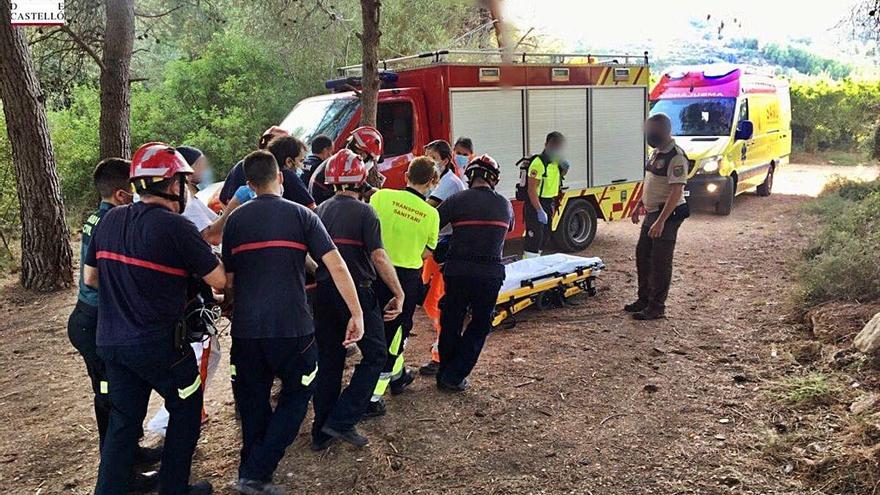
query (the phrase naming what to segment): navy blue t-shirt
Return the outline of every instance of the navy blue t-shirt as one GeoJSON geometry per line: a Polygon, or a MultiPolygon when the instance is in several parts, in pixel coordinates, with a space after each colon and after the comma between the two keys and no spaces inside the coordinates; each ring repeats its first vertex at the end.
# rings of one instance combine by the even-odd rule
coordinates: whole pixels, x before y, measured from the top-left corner
{"type": "Polygon", "coordinates": [[[203,277],[215,269],[220,262],[192,223],[182,216],[158,205],[140,202],[127,206],[114,208],[106,213],[94,231],[86,256],[85,264],[97,268],[99,275],[99,292],[97,345],[102,346],[139,344],[164,339],[172,339],[175,325],[182,318],[186,304],[188,277],[192,275],[203,277]]]}
{"type": "MultiPolygon", "coordinates": [[[[281,170],[283,177],[283,198],[284,198],[307,207],[315,202],[302,180],[294,171],[288,168],[282,168],[281,170]]],[[[243,161],[239,161],[229,172],[219,195],[219,200],[224,204],[228,204],[240,186],[246,185],[246,179],[243,168],[243,161]]]]}
{"type": "MultiPolygon", "coordinates": [[[[379,219],[374,209],[367,204],[355,198],[342,194],[338,194],[324,202],[317,208],[316,212],[341,254],[355,283],[360,284],[374,281],[377,276],[371,259],[371,255],[375,250],[383,248],[379,219]]],[[[317,260],[319,266],[315,276],[318,281],[328,281],[331,277],[324,264],[317,260]]]]}
{"type": "Polygon", "coordinates": [[[469,276],[489,278],[504,278],[505,271],[501,261],[504,243],[507,233],[513,229],[514,214],[509,200],[488,187],[478,187],[459,192],[451,196],[438,206],[441,230],[446,224],[451,224],[453,228],[446,262],[443,269],[444,276],[469,276]]]}
{"type": "Polygon", "coordinates": [[[336,247],[316,214],[302,206],[273,195],[261,195],[235,210],[228,219],[224,231],[222,247],[225,269],[234,275],[234,307],[232,317],[232,336],[238,338],[283,338],[307,336],[315,332],[311,312],[306,300],[305,283],[305,260],[307,251],[317,261],[336,247]]]}

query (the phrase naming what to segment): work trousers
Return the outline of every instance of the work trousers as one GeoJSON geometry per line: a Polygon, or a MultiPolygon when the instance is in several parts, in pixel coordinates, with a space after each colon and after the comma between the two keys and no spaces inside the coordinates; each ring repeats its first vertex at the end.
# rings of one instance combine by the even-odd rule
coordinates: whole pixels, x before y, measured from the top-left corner
{"type": "Polygon", "coordinates": [[[659,216],[659,212],[651,212],[646,215],[642,223],[640,235],[636,248],[636,261],[638,277],[638,300],[645,303],[652,309],[665,310],[665,303],[670,287],[673,268],[673,257],[678,231],[683,221],[666,221],[661,237],[653,239],[648,236],[648,231],[659,216]]]}
{"type": "MultiPolygon", "coordinates": [[[[414,269],[395,267],[396,272],[404,293],[404,302],[402,312],[393,320],[384,322],[385,339],[388,346],[388,355],[373,394],[372,401],[379,401],[392,381],[400,379],[405,370],[404,352],[409,334],[413,326],[413,317],[416,307],[421,301],[422,291],[421,268],[414,269]]],[[[375,286],[380,308],[384,308],[393,296],[389,288],[378,279],[375,286]]]]}
{"type": "Polygon", "coordinates": [[[548,219],[548,224],[541,224],[538,220],[536,211],[532,206],[530,201],[526,201],[524,207],[523,211],[526,228],[524,244],[524,251],[528,253],[541,253],[550,237],[550,224],[554,214],[555,198],[539,198],[540,203],[547,215],[548,219]]]}
{"type": "Polygon", "coordinates": [[[241,418],[242,442],[239,477],[269,483],[286,449],[295,439],[306,414],[312,394],[312,383],[317,374],[318,351],[313,334],[304,337],[282,338],[262,338],[250,339],[233,337],[230,353],[232,386],[237,407],[241,418]],[[281,380],[282,387],[275,410],[270,404],[273,382],[276,377],[281,380]]]}
{"type": "Polygon", "coordinates": [[[375,292],[371,287],[358,287],[358,296],[364,315],[364,335],[357,344],[361,354],[361,361],[356,365],[348,386],[343,391],[341,388],[347,350],[343,345],[350,316],[347,306],[332,281],[318,282],[314,299],[316,335],[320,364],[315,384],[313,403],[315,416],[312,428],[312,437],[315,443],[323,443],[330,438],[320,430],[325,425],[339,432],[351,430],[359,422],[367,408],[387,357],[383,317],[375,292]]]}
{"type": "Polygon", "coordinates": [[[194,356],[189,345],[182,349],[174,348],[171,330],[166,339],[136,345],[98,346],[98,355],[106,364],[111,410],[108,428],[103,445],[95,495],[125,494],[151,392],[155,390],[163,398],[170,417],[161,463],[159,481],[162,495],[175,495],[187,492],[193,454],[200,434],[201,414],[203,399],[200,377],[194,356]]]}
{"type": "Polygon", "coordinates": [[[501,278],[486,278],[474,276],[445,276],[446,292],[442,302],[441,324],[442,328],[439,341],[440,365],[436,380],[452,384],[458,384],[470,374],[477,362],[491,328],[494,307],[503,281],[501,278]],[[472,318],[465,329],[463,325],[469,310],[472,318]]]}
{"type": "Polygon", "coordinates": [[[103,444],[109,422],[111,410],[105,364],[97,354],[96,336],[97,324],[97,308],[80,301],[78,301],[68,320],[68,336],[71,343],[83,358],[93,391],[93,401],[99,439],[99,448],[103,448],[103,444]]]}
{"type": "Polygon", "coordinates": [[[440,330],[440,316],[441,312],[439,303],[445,292],[445,286],[442,271],[440,266],[435,260],[433,256],[426,258],[424,265],[422,275],[422,283],[428,287],[422,307],[431,321],[435,332],[435,338],[431,348],[432,361],[439,363],[440,359],[438,347],[440,330]]]}

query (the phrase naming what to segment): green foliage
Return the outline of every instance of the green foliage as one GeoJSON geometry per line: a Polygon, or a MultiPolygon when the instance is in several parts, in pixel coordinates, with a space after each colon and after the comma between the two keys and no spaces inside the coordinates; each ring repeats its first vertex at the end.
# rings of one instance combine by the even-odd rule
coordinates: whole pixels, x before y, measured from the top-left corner
{"type": "Polygon", "coordinates": [[[13,261],[12,247],[9,240],[20,231],[19,220],[19,203],[15,188],[15,181],[14,170],[12,166],[12,151],[6,130],[5,116],[0,105],[0,266],[6,266],[13,261]]]}
{"type": "Polygon", "coordinates": [[[80,212],[92,208],[98,199],[92,184],[92,174],[99,157],[99,145],[98,126],[100,114],[100,101],[98,88],[90,86],[80,86],[72,90],[72,104],[68,107],[60,110],[48,112],[49,123],[63,195],[68,212],[75,215],[80,212]]]}
{"type": "Polygon", "coordinates": [[[826,74],[835,79],[847,78],[852,72],[852,67],[836,60],[818,56],[802,48],[794,46],[781,46],[777,44],[768,44],[761,49],[761,54],[767,62],[784,67],[793,68],[803,74],[812,75],[826,74]]]}
{"type": "Polygon", "coordinates": [[[880,81],[855,81],[851,80],[833,81],[823,78],[801,81],[794,81],[791,86],[792,112],[792,127],[794,143],[808,152],[830,149],[869,152],[877,129],[880,112],[880,81]]]}
{"type": "Polygon", "coordinates": [[[840,390],[830,383],[830,379],[827,375],[820,373],[813,373],[803,377],[797,377],[786,380],[782,385],[782,398],[791,405],[798,406],[811,406],[831,403],[840,390]]]}
{"type": "Polygon", "coordinates": [[[800,288],[800,302],[804,305],[811,305],[831,300],[867,301],[880,298],[880,266],[877,248],[880,243],[880,181],[861,183],[843,180],[837,180],[832,182],[817,201],[810,206],[808,211],[818,215],[818,226],[797,270],[800,288]]]}

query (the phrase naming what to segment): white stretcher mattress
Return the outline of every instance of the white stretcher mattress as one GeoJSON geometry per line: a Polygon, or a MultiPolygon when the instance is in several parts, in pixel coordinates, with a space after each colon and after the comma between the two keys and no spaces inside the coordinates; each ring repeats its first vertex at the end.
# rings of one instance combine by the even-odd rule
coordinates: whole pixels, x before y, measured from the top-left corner
{"type": "Polygon", "coordinates": [[[599,274],[605,265],[599,257],[583,257],[570,255],[562,253],[557,253],[513,262],[505,266],[505,279],[501,288],[501,293],[520,288],[523,281],[555,273],[562,274],[575,273],[578,269],[587,268],[591,269],[594,275],[599,274]]]}

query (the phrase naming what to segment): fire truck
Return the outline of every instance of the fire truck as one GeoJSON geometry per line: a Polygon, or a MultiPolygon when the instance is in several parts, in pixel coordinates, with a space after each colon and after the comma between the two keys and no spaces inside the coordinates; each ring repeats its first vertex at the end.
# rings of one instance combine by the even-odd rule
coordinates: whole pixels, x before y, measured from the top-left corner
{"type": "MultiPolygon", "coordinates": [[[[512,237],[523,236],[522,203],[514,199],[520,172],[517,163],[523,158],[541,152],[547,133],[560,130],[567,137],[566,157],[570,164],[559,199],[559,210],[550,223],[554,240],[561,251],[577,251],[586,248],[594,239],[598,219],[609,221],[628,217],[640,198],[646,147],[641,126],[647,114],[649,72],[647,55],[603,55],[520,53],[503,54],[498,51],[443,50],[381,61],[377,125],[385,140],[384,160],[377,167],[386,178],[385,187],[405,188],[405,170],[413,157],[422,154],[424,145],[439,138],[453,143],[460,135],[472,138],[476,154],[491,154],[503,169],[497,190],[512,199],[517,218],[512,237]]],[[[338,78],[325,82],[330,94],[307,98],[299,102],[279,126],[306,142],[320,133],[332,137],[338,150],[360,119],[360,65],[340,68],[338,78]]]]}

